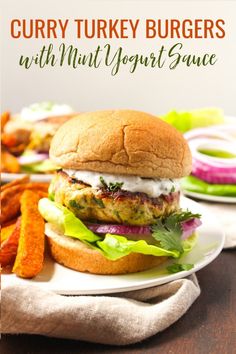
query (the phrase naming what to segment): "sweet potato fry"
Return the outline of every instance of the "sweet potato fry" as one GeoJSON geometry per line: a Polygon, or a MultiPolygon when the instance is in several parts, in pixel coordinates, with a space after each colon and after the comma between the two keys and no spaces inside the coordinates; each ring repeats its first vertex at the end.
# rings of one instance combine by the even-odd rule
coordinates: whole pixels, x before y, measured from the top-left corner
{"type": "Polygon", "coordinates": [[[17,185],[22,184],[29,182],[29,176],[27,175],[24,176],[11,182],[5,184],[1,186],[1,192],[7,189],[17,185]]]}
{"type": "Polygon", "coordinates": [[[30,190],[25,190],[21,198],[21,222],[19,243],[17,251],[17,254],[13,269],[13,272],[19,276],[25,278],[31,278],[37,275],[41,270],[43,266],[44,250],[45,237],[44,232],[44,221],[38,210],[38,202],[40,198],[38,194],[30,190]]]}
{"type": "Polygon", "coordinates": [[[11,133],[3,133],[1,137],[1,140],[2,144],[8,148],[13,147],[17,145],[17,142],[16,135],[11,133]]]}
{"type": "MultiPolygon", "coordinates": [[[[4,241],[2,242],[1,247],[0,259],[1,265],[2,266],[4,267],[12,263],[15,259],[17,252],[19,236],[20,236],[20,218],[18,218],[18,219],[11,233],[8,238],[4,241]]],[[[8,228],[12,226],[11,224],[8,228]]]]}
{"type": "Polygon", "coordinates": [[[8,112],[3,112],[1,115],[1,131],[3,131],[6,124],[8,122],[10,118],[10,113],[8,112]]]}
{"type": "Polygon", "coordinates": [[[16,221],[14,219],[14,221],[10,223],[5,225],[6,226],[1,227],[1,244],[7,239],[8,239],[11,234],[13,231],[14,230],[16,221]]]}
{"type": "Polygon", "coordinates": [[[41,200],[41,198],[47,198],[48,196],[48,192],[42,191],[37,191],[37,193],[41,200]]]}
{"type": "Polygon", "coordinates": [[[1,172],[3,172],[18,173],[20,170],[20,166],[18,161],[16,157],[7,151],[3,151],[5,150],[1,151],[1,172]]]}
{"type": "Polygon", "coordinates": [[[31,182],[33,183],[24,183],[17,185],[13,185],[13,186],[9,188],[4,188],[6,189],[1,192],[1,214],[0,219],[1,223],[4,223],[18,216],[20,212],[20,199],[22,195],[25,190],[39,191],[47,193],[48,188],[48,184],[46,183],[35,183],[31,182]]]}

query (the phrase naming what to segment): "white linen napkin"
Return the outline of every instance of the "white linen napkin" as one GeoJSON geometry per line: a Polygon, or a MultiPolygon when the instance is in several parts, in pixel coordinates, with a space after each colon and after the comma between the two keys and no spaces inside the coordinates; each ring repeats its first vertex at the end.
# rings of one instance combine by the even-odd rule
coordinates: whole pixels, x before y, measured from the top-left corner
{"type": "Polygon", "coordinates": [[[138,342],[152,336],[168,327],[179,319],[188,309],[200,294],[200,289],[195,274],[185,279],[180,279],[164,285],[125,293],[102,296],[64,296],[42,290],[35,286],[11,286],[2,290],[2,333],[14,334],[18,333],[39,334],[47,336],[67,338],[114,345],[125,345],[138,342]]]}

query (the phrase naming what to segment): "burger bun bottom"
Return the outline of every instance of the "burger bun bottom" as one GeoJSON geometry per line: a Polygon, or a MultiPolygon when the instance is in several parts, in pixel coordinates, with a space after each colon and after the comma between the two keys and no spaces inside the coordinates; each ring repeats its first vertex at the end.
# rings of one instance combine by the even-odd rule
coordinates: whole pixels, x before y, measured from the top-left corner
{"type": "Polygon", "coordinates": [[[88,272],[94,274],[110,275],[132,273],[138,272],[150,269],[161,264],[167,260],[167,257],[158,257],[136,253],[132,253],[117,260],[113,261],[107,259],[98,251],[91,248],[77,239],[65,236],[59,232],[53,225],[47,223],[45,232],[47,237],[51,254],[54,259],[59,263],[69,268],[82,272],[88,272]]]}

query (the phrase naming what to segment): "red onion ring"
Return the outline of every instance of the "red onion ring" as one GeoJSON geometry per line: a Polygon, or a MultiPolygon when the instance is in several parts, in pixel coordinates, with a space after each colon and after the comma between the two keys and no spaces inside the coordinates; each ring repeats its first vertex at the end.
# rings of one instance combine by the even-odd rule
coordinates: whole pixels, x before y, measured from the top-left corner
{"type": "Polygon", "coordinates": [[[24,155],[23,155],[17,158],[20,165],[28,165],[39,162],[43,161],[49,158],[48,154],[44,153],[32,153],[34,154],[24,155]]]}
{"type": "Polygon", "coordinates": [[[236,167],[218,167],[207,164],[196,159],[193,159],[193,162],[192,175],[196,176],[196,177],[209,183],[222,184],[235,184],[236,182],[236,167]]]}
{"type": "Polygon", "coordinates": [[[189,141],[193,139],[200,138],[212,138],[221,139],[227,141],[235,142],[235,137],[232,135],[236,135],[236,125],[234,124],[223,124],[225,125],[220,125],[202,128],[193,129],[189,131],[184,134],[185,139],[189,141]]]}
{"type": "Polygon", "coordinates": [[[209,183],[222,184],[236,184],[236,158],[220,158],[203,154],[198,150],[203,149],[219,149],[222,145],[222,150],[224,150],[234,154],[236,153],[236,142],[227,141],[223,141],[218,139],[202,139],[198,138],[189,141],[189,145],[192,153],[193,159],[193,163],[192,174],[198,178],[209,183]]]}
{"type": "MultiPolygon", "coordinates": [[[[100,234],[104,234],[108,233],[113,234],[127,236],[143,236],[144,238],[152,236],[151,235],[151,230],[150,226],[138,226],[126,225],[104,224],[86,224],[86,225],[89,229],[95,233],[100,234]]],[[[181,223],[182,231],[183,229],[182,239],[186,239],[188,237],[193,233],[196,228],[202,224],[201,220],[197,218],[192,218],[194,219],[191,219],[181,223]]]]}
{"type": "Polygon", "coordinates": [[[104,234],[108,233],[120,235],[128,235],[126,236],[133,235],[140,235],[147,236],[151,235],[150,227],[148,226],[135,226],[119,225],[103,224],[105,225],[97,224],[86,224],[87,227],[92,231],[99,234],[104,234]]]}

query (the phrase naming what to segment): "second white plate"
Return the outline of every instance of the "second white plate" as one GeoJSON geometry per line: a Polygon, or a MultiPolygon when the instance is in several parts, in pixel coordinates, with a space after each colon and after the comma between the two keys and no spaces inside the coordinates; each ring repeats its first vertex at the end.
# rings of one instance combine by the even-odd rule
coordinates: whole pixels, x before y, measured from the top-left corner
{"type": "MultiPolygon", "coordinates": [[[[1,178],[2,182],[7,183],[21,178],[26,175],[28,174],[24,173],[7,173],[3,172],[2,174],[1,172],[1,178]]],[[[46,182],[46,183],[51,181],[53,175],[51,174],[29,174],[30,178],[31,181],[34,182],[46,182]]]]}
{"type": "Polygon", "coordinates": [[[184,189],[183,193],[188,196],[198,199],[212,202],[225,203],[230,203],[235,204],[236,202],[236,197],[218,196],[205,194],[193,192],[185,190],[184,189]]]}

